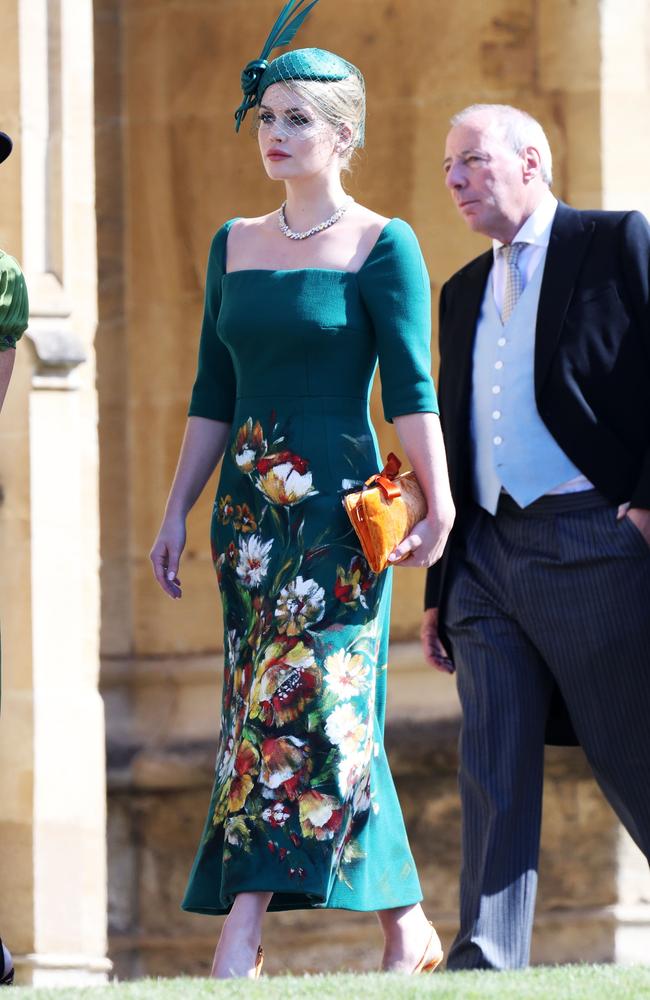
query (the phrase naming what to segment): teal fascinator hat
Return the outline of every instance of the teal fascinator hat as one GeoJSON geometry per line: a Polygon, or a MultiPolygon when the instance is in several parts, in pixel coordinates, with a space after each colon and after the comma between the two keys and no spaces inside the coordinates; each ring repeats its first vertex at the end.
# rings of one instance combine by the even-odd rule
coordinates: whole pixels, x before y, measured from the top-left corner
{"type": "MultiPolygon", "coordinates": [[[[241,75],[243,100],[235,114],[237,132],[248,111],[259,104],[265,91],[273,84],[283,82],[311,82],[338,83],[356,77],[360,85],[359,92],[364,94],[364,83],[362,73],[354,65],[336,54],[319,48],[305,48],[286,52],[269,62],[267,57],[273,49],[289,44],[296,32],[318,0],[308,3],[304,0],[290,0],[283,8],[271,31],[259,58],[248,63],[241,75]]],[[[363,145],[363,126],[354,145],[363,145]]]]}
{"type": "Polygon", "coordinates": [[[285,53],[273,60],[262,75],[257,94],[257,102],[260,102],[264,93],[272,84],[294,80],[303,81],[340,82],[355,74],[362,81],[362,75],[354,65],[335,54],[319,48],[304,48],[285,53]]]}

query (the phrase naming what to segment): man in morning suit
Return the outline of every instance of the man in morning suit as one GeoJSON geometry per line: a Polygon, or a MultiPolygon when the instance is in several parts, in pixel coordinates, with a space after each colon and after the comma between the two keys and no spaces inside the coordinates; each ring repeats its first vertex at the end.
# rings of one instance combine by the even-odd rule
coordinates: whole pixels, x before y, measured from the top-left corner
{"type": "Polygon", "coordinates": [[[422,634],[426,658],[439,669],[455,670],[463,714],[459,777],[463,820],[460,930],[449,955],[448,968],[515,968],[528,963],[537,878],[545,738],[555,702],[563,702],[602,791],[647,858],[650,850],[650,228],[639,212],[577,211],[557,201],[551,193],[551,152],[541,126],[524,112],[500,105],[474,105],[453,118],[444,159],[445,182],[462,217],[472,230],[492,238],[492,249],[463,267],[443,286],[440,303],[440,404],[457,519],[442,561],[429,570],[422,634]]]}

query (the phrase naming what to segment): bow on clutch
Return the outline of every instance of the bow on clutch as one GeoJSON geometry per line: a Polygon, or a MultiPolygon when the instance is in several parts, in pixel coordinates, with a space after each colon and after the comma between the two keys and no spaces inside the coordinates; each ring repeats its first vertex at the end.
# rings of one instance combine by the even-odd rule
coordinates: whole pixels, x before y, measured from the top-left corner
{"type": "Polygon", "coordinates": [[[388,557],[395,547],[409,535],[415,525],[426,516],[428,505],[414,472],[409,472],[398,475],[402,462],[391,452],[381,473],[371,476],[360,490],[350,492],[343,496],[342,501],[352,525],[360,541],[365,556],[373,572],[380,573],[389,565],[388,557]]]}

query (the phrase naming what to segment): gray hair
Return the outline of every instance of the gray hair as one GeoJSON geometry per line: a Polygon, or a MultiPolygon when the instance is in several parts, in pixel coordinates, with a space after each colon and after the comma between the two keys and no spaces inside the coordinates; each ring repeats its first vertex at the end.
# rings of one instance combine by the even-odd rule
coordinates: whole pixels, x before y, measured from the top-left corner
{"type": "Polygon", "coordinates": [[[518,153],[528,146],[533,146],[538,150],[540,157],[541,179],[550,186],[552,182],[552,155],[549,143],[541,124],[525,111],[508,105],[498,104],[475,104],[465,108],[451,118],[451,126],[461,125],[477,114],[486,112],[492,115],[506,142],[518,153]]]}

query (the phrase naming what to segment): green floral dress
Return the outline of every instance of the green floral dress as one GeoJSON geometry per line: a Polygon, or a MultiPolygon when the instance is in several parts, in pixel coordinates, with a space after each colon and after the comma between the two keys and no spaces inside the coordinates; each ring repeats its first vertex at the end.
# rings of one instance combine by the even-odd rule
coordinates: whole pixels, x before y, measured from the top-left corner
{"type": "MultiPolygon", "coordinates": [[[[0,250],[0,352],[13,349],[28,325],[29,309],[27,291],[23,274],[17,262],[14,258],[0,250]]],[[[0,651],[0,700],[1,696],[1,649],[0,651]]]]}
{"type": "Polygon", "coordinates": [[[214,787],[204,830],[183,903],[185,910],[225,914],[239,892],[273,891],[270,910],[319,907],[371,910],[410,905],[422,897],[383,743],[391,580],[391,569],[378,577],[370,572],[342,507],[341,493],[378,470],[381,465],[368,408],[369,389],[379,357],[385,418],[438,409],[430,374],[430,283],[417,241],[408,224],[396,218],[387,224],[359,273],[313,268],[286,271],[256,270],[223,273],[229,222],[215,236],[210,253],[198,372],[189,414],[232,424],[212,519],[212,550],[224,610],[225,636],[223,702],[214,787]]]}

